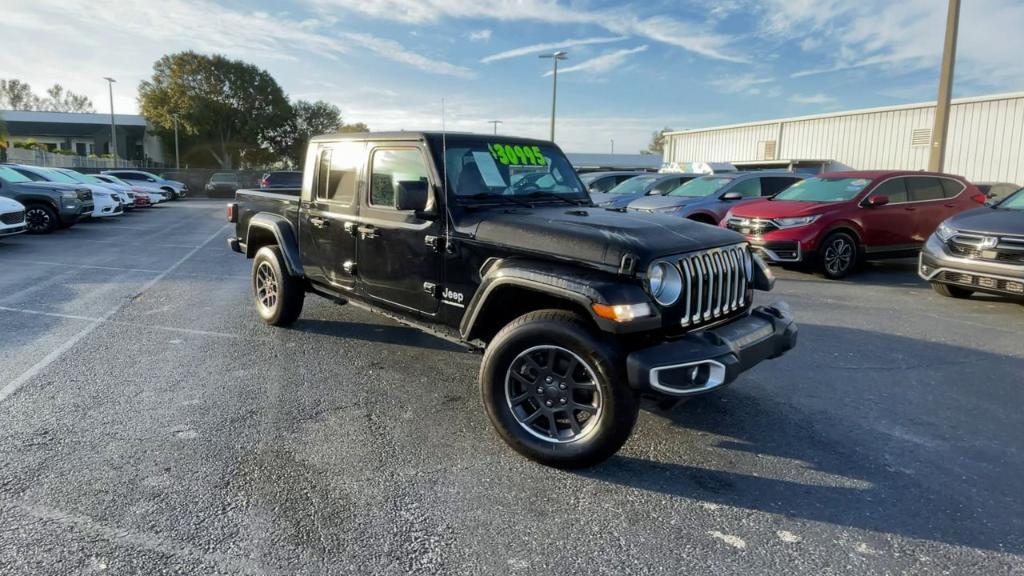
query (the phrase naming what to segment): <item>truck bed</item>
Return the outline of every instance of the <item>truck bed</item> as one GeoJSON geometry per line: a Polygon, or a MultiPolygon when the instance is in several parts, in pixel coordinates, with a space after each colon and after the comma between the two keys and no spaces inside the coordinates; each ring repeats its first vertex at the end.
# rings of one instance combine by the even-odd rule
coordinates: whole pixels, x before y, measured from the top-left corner
{"type": "Polygon", "coordinates": [[[300,202],[300,188],[278,188],[276,189],[241,189],[235,192],[235,201],[238,213],[236,227],[236,235],[244,239],[251,218],[256,214],[263,212],[276,214],[285,218],[298,230],[298,210],[300,202]]]}

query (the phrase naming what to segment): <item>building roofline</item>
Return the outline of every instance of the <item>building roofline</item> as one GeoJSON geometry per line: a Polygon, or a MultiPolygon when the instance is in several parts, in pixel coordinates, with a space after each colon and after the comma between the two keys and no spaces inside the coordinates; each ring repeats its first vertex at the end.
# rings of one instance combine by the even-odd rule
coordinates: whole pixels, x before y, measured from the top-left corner
{"type": "MultiPolygon", "coordinates": [[[[83,124],[110,125],[110,113],[87,113],[40,111],[0,110],[0,115],[7,123],[24,122],[63,124],[83,124]]],[[[116,125],[127,126],[147,126],[147,121],[142,115],[128,114],[115,114],[114,118],[116,125]]]]}
{"type": "MultiPolygon", "coordinates": [[[[843,117],[878,113],[884,112],[936,107],[936,101],[858,109],[843,111],[773,119],[674,131],[666,132],[664,136],[669,136],[758,126],[814,120],[828,118],[843,117]]],[[[966,104],[980,102],[1024,98],[1024,92],[1011,92],[998,94],[952,99],[952,105],[966,104]]]]}

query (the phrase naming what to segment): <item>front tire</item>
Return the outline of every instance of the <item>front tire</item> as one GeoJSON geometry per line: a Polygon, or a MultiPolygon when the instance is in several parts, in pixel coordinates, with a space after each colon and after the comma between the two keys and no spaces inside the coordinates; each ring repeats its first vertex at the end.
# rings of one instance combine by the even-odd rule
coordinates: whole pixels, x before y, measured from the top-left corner
{"type": "Polygon", "coordinates": [[[300,280],[288,274],[283,262],[283,256],[279,247],[275,245],[262,247],[255,255],[251,276],[252,289],[257,310],[262,320],[268,324],[275,326],[286,326],[292,324],[300,315],[304,301],[305,292],[300,280]]]}
{"type": "Polygon", "coordinates": [[[542,310],[525,314],[504,327],[489,344],[485,352],[480,375],[481,394],[486,411],[497,432],[508,445],[521,454],[542,464],[565,469],[592,466],[614,455],[628,438],[637,420],[639,405],[637,394],[627,386],[622,368],[624,363],[613,345],[597,336],[577,314],[561,310],[542,310]]]}
{"type": "Polygon", "coordinates": [[[936,293],[945,297],[960,299],[965,299],[970,297],[974,291],[972,290],[951,285],[936,283],[932,283],[931,286],[936,293]]]}
{"type": "Polygon", "coordinates": [[[47,234],[52,232],[57,229],[60,223],[57,213],[51,208],[43,204],[30,204],[26,209],[26,224],[27,232],[31,234],[47,234]]]}
{"type": "Polygon", "coordinates": [[[173,200],[177,200],[178,196],[174,190],[170,188],[161,188],[168,201],[173,200]]]}
{"type": "Polygon", "coordinates": [[[859,252],[857,244],[854,238],[845,232],[836,232],[828,236],[822,243],[819,252],[819,267],[828,279],[840,279],[849,275],[855,268],[859,261],[859,252]]]}

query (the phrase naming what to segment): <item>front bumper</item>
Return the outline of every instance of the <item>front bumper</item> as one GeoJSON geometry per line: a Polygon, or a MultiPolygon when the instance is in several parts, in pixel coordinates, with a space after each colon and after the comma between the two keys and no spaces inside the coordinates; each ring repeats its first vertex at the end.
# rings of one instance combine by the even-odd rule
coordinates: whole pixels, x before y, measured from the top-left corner
{"type": "Polygon", "coordinates": [[[633,352],[627,356],[627,378],[630,386],[640,391],[673,397],[691,396],[707,393],[730,383],[740,374],[766,359],[777,358],[796,346],[798,330],[785,302],[770,306],[756,308],[748,315],[709,330],[693,332],[680,339],[633,352]]]}
{"type": "Polygon", "coordinates": [[[27,228],[25,221],[23,220],[21,223],[13,225],[6,225],[0,224],[0,237],[10,236],[26,232],[27,228]]]}
{"type": "Polygon", "coordinates": [[[932,283],[955,285],[977,291],[1021,297],[1024,296],[1024,265],[1005,263],[956,256],[951,253],[944,242],[933,234],[922,249],[919,258],[918,273],[921,278],[932,283]]]}

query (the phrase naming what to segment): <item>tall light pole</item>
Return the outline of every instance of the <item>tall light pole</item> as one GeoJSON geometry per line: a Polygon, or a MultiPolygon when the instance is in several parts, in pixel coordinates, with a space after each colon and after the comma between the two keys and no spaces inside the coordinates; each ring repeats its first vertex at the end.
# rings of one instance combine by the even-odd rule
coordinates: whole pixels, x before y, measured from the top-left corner
{"type": "Polygon", "coordinates": [[[116,80],[110,77],[105,77],[104,80],[108,81],[110,104],[111,141],[111,150],[115,169],[117,166],[117,159],[118,155],[117,151],[116,130],[112,92],[112,84],[116,82],[116,80]]]}
{"type": "Polygon", "coordinates": [[[172,118],[174,125],[175,156],[176,170],[180,170],[179,140],[178,135],[178,128],[179,118],[177,114],[173,114],[172,118]]]}
{"type": "Polygon", "coordinates": [[[945,152],[951,104],[951,96],[953,80],[960,9],[960,0],[949,0],[945,41],[933,130],[928,169],[934,172],[941,172],[944,168],[945,152]]]}
{"type": "Polygon", "coordinates": [[[504,123],[500,120],[492,120],[487,122],[492,124],[494,129],[493,132],[496,136],[497,132],[497,129],[498,125],[504,123]]]}
{"type": "Polygon", "coordinates": [[[614,140],[612,137],[610,140],[610,153],[613,154],[614,154],[614,140]]]}
{"type": "Polygon", "coordinates": [[[557,91],[558,64],[559,60],[564,60],[568,58],[567,52],[563,51],[557,51],[550,54],[543,54],[538,57],[543,58],[549,58],[553,60],[553,81],[552,104],[552,108],[550,124],[550,140],[554,142],[555,136],[555,121],[556,113],[557,91]]]}

